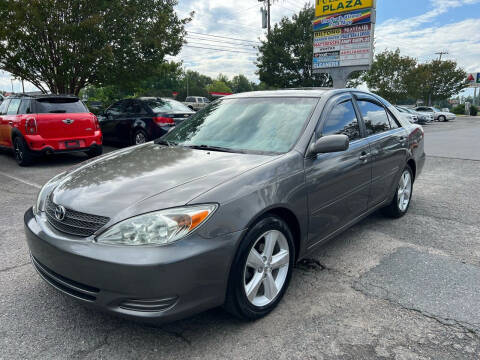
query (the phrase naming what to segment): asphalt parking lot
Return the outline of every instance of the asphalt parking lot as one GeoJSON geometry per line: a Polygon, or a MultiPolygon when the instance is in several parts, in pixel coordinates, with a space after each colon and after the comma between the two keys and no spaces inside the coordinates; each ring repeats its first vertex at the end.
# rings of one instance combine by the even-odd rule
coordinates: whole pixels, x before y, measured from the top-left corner
{"type": "Polygon", "coordinates": [[[425,126],[427,161],[423,174],[415,184],[413,202],[408,215],[395,222],[376,213],[323,247],[307,262],[300,264],[295,270],[290,288],[278,308],[269,316],[254,323],[240,322],[218,308],[186,320],[160,327],[153,327],[131,322],[92,310],[59,293],[41,280],[30,263],[23,230],[23,213],[33,204],[40,186],[56,174],[85,159],[82,155],[64,155],[46,159],[29,168],[19,168],[9,152],[0,152],[0,359],[93,359],[104,358],[127,359],[355,359],[387,358],[402,359],[478,359],[480,355],[480,152],[480,118],[463,117],[449,123],[435,123],[425,126]]]}

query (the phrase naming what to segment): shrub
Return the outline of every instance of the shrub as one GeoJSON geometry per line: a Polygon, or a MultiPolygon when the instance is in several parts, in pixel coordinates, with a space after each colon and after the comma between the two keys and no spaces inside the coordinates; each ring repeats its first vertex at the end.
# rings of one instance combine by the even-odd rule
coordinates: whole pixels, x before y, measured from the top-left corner
{"type": "Polygon", "coordinates": [[[453,113],[457,115],[464,115],[465,113],[465,105],[459,104],[460,105],[456,105],[452,110],[453,113]]]}
{"type": "Polygon", "coordinates": [[[470,114],[473,116],[477,116],[478,112],[478,108],[476,106],[472,105],[470,108],[470,114]]]}

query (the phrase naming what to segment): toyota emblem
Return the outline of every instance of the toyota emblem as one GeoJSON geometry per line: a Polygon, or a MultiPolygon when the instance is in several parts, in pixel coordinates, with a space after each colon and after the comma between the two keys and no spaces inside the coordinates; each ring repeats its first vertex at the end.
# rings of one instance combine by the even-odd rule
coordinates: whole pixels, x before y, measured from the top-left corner
{"type": "Polygon", "coordinates": [[[66,213],[66,209],[62,206],[61,205],[57,205],[55,209],[55,218],[59,221],[63,221],[65,218],[66,213]]]}

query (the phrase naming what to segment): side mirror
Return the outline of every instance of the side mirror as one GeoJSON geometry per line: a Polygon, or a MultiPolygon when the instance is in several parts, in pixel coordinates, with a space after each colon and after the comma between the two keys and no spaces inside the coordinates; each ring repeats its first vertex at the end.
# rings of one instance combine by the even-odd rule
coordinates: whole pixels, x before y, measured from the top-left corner
{"type": "Polygon", "coordinates": [[[327,153],[340,152],[345,151],[349,149],[349,140],[348,136],[344,135],[330,135],[319,138],[314,144],[312,144],[309,150],[309,155],[316,155],[322,153],[327,153]]]}

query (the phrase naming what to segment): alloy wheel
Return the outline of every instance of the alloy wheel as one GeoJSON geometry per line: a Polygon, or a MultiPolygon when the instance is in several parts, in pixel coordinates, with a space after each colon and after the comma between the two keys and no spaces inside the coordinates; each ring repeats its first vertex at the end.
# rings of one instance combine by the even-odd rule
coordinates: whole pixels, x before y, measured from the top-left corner
{"type": "Polygon", "coordinates": [[[290,260],[290,253],[288,243],[286,237],[279,230],[272,230],[265,233],[258,238],[251,249],[247,259],[244,271],[244,287],[245,293],[250,303],[255,306],[260,307],[266,306],[272,303],[281,291],[285,284],[288,273],[290,260]]]}
{"type": "Polygon", "coordinates": [[[135,144],[137,145],[144,144],[146,142],[146,138],[143,132],[138,132],[135,136],[135,144]]]}
{"type": "Polygon", "coordinates": [[[412,178],[410,172],[407,170],[405,170],[402,175],[399,183],[397,196],[398,204],[399,209],[404,213],[407,209],[411,199],[412,187],[412,178]]]}
{"type": "Polygon", "coordinates": [[[23,160],[23,152],[21,146],[21,139],[20,141],[17,137],[14,142],[14,146],[15,156],[18,162],[22,162],[23,160]]]}

